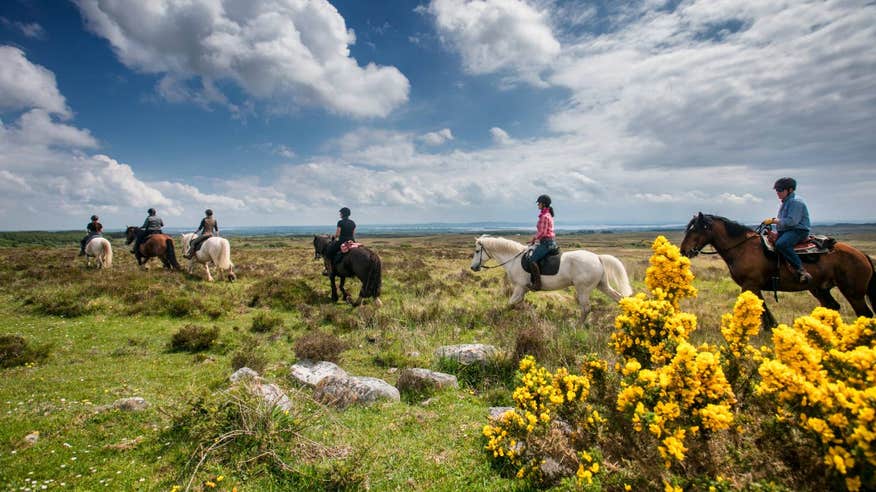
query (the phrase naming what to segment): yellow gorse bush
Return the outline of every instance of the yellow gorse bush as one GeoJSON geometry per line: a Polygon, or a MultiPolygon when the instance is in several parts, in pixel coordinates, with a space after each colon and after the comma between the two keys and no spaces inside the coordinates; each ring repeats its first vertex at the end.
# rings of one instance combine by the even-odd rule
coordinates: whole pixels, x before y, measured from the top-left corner
{"type": "MultiPolygon", "coordinates": [[[[682,298],[696,296],[689,260],[681,256],[678,248],[659,235],[652,246],[653,252],[645,281],[651,292],[651,298],[642,293],[620,302],[621,314],[616,318],[612,346],[624,359],[621,387],[617,400],[617,410],[629,415],[636,431],[647,431],[659,440],[658,451],[668,467],[674,461],[683,461],[688,451],[684,440],[703,431],[716,431],[728,429],[733,421],[732,406],[735,402],[735,396],[724,374],[719,351],[707,346],[695,347],[686,340],[696,328],[696,316],[678,310],[682,298]]],[[[747,319],[731,320],[727,322],[734,326],[747,326],[747,319]]]]}
{"type": "MultiPolygon", "coordinates": [[[[540,479],[543,457],[530,451],[530,445],[534,439],[542,438],[551,430],[553,421],[560,417],[580,432],[594,429],[605,420],[587,401],[590,391],[590,381],[596,371],[604,370],[604,363],[593,361],[584,364],[580,375],[571,374],[566,368],[560,368],[553,372],[537,364],[533,356],[527,356],[519,362],[519,386],[512,392],[515,408],[504,413],[496,420],[484,426],[482,433],[487,440],[485,448],[496,459],[504,460],[515,468],[517,478],[540,479]]],[[[589,483],[599,470],[599,463],[593,455],[584,451],[579,454],[578,478],[589,483]]]]}
{"type": "Polygon", "coordinates": [[[859,318],[851,325],[844,324],[837,311],[818,307],[808,316],[798,318],[792,327],[781,325],[773,331],[773,356],[764,358],[759,370],[762,380],[758,388],[759,394],[770,397],[775,401],[777,416],[797,426],[807,432],[821,449],[826,466],[844,477],[847,490],[860,490],[863,482],[869,488],[876,486],[876,365],[876,318],[859,318]]]}

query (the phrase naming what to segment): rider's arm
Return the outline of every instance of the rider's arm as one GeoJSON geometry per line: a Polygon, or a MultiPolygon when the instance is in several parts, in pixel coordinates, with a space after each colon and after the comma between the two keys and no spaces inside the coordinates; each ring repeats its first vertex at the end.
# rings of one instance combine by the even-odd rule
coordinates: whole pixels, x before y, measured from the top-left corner
{"type": "Polygon", "coordinates": [[[341,233],[341,228],[342,227],[338,226],[335,233],[335,237],[338,238],[340,237],[341,233]]]}
{"type": "Polygon", "coordinates": [[[195,234],[200,234],[202,230],[203,231],[206,232],[205,227],[205,219],[202,219],[202,220],[199,225],[195,232],[195,234]]]}
{"type": "Polygon", "coordinates": [[[214,225],[215,235],[218,236],[219,236],[219,231],[218,220],[216,220],[215,222],[214,220],[214,225]]]}

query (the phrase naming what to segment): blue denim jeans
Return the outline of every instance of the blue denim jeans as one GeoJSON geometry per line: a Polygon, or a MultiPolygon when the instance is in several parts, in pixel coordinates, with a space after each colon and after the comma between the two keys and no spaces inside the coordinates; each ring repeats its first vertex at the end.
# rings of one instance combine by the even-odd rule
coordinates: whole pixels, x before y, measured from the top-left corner
{"type": "Polygon", "coordinates": [[[775,244],[776,249],[794,268],[798,270],[802,267],[802,263],[799,257],[794,251],[794,246],[808,237],[810,231],[799,229],[790,230],[779,232],[779,236],[775,244]]]}
{"type": "Polygon", "coordinates": [[[536,263],[547,255],[551,250],[556,249],[556,242],[552,239],[542,238],[533,251],[531,255],[530,259],[532,263],[536,263]]]}

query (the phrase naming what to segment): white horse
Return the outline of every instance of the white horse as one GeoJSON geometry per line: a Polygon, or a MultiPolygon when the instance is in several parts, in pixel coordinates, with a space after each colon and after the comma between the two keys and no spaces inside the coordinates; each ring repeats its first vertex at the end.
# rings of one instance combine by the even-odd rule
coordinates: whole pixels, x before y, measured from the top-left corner
{"type": "MultiPolygon", "coordinates": [[[[196,262],[203,264],[206,270],[207,280],[212,282],[214,280],[209,269],[209,263],[213,264],[222,271],[226,271],[228,280],[233,281],[237,278],[233,271],[233,264],[230,257],[230,244],[228,240],[221,237],[214,236],[209,238],[202,243],[200,248],[190,260],[189,269],[189,273],[193,273],[196,262]]],[[[188,255],[191,248],[191,243],[198,235],[194,233],[186,233],[181,236],[184,254],[188,255]]]]}
{"type": "MultiPolygon", "coordinates": [[[[542,275],[542,290],[555,290],[574,285],[577,293],[577,300],[582,310],[582,319],[586,319],[590,309],[590,293],[596,287],[615,301],[632,294],[632,288],[625,268],[619,259],[610,255],[599,255],[586,250],[577,250],[562,253],[559,270],[556,275],[542,275]]],[[[477,238],[471,266],[472,270],[479,271],[488,257],[500,263],[513,287],[513,291],[509,301],[509,305],[515,305],[523,299],[527,290],[531,289],[530,274],[524,270],[521,264],[521,258],[528,248],[524,245],[508,239],[484,235],[477,238]]]]}
{"type": "Polygon", "coordinates": [[[92,258],[96,259],[96,267],[99,269],[112,267],[113,253],[110,242],[105,238],[97,236],[87,242],[85,249],[87,265],[91,267],[92,258]]]}

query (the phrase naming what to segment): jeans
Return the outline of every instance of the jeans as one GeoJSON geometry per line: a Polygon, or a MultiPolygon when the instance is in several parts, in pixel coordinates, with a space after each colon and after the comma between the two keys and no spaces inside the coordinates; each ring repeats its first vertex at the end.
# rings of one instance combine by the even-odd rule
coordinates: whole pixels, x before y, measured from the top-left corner
{"type": "Polygon", "coordinates": [[[810,231],[802,229],[792,229],[779,232],[779,236],[775,243],[776,250],[798,271],[802,267],[802,263],[799,257],[794,251],[794,246],[808,237],[810,231]]]}
{"type": "Polygon", "coordinates": [[[542,238],[531,254],[530,259],[531,263],[536,263],[546,256],[547,256],[549,252],[553,250],[557,247],[554,239],[542,238]]]}

